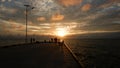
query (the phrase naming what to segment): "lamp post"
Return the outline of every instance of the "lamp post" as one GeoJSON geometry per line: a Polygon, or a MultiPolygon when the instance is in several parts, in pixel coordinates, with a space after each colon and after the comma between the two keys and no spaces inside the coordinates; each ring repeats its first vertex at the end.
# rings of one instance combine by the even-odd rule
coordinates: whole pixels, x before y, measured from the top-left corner
{"type": "Polygon", "coordinates": [[[25,41],[27,44],[28,40],[27,42],[28,38],[27,31],[28,31],[27,27],[28,23],[27,25],[28,21],[28,8],[31,7],[29,8],[34,9],[34,7],[32,7],[29,5],[24,5],[26,8],[25,12],[26,11],[25,15],[26,13],[26,36],[25,41]]]}

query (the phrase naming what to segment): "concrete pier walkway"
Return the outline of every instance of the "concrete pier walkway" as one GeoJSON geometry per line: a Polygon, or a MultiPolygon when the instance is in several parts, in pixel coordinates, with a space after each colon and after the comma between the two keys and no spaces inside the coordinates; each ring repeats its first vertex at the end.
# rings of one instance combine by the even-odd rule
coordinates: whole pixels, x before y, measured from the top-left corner
{"type": "Polygon", "coordinates": [[[76,62],[72,55],[73,54],[70,54],[69,50],[64,46],[59,46],[58,43],[36,43],[32,44],[27,44],[14,46],[4,47],[0,48],[0,68],[81,68],[79,63],[76,62]]]}

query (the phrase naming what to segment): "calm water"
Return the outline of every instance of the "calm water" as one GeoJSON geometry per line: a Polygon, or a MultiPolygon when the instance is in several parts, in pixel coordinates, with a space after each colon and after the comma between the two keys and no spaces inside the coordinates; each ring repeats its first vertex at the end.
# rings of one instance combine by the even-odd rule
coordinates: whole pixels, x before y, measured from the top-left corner
{"type": "Polygon", "coordinates": [[[23,40],[0,40],[0,46],[11,46],[12,45],[25,43],[25,41],[23,40]]]}
{"type": "Polygon", "coordinates": [[[68,39],[70,40],[65,40],[66,44],[68,44],[70,47],[74,52],[79,59],[79,60],[85,68],[120,68],[120,63],[119,65],[120,61],[120,39],[70,39],[72,40],[68,39]]]}

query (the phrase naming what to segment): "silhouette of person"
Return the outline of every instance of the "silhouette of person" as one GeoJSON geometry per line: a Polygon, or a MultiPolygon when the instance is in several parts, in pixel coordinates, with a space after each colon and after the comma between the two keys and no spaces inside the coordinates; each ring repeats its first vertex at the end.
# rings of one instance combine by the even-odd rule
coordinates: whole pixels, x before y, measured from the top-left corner
{"type": "Polygon", "coordinates": [[[33,40],[32,41],[32,37],[30,40],[31,44],[33,40]]]}
{"type": "Polygon", "coordinates": [[[53,42],[53,38],[51,38],[51,42],[53,42]]]}
{"type": "Polygon", "coordinates": [[[35,38],[33,38],[33,42],[35,42],[35,38]]]}
{"type": "Polygon", "coordinates": [[[54,38],[54,42],[57,43],[57,38],[54,38]]]}

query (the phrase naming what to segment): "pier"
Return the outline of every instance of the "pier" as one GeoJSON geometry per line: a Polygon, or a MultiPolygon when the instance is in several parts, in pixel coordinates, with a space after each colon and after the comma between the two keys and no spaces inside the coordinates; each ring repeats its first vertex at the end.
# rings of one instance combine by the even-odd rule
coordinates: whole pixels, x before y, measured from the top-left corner
{"type": "Polygon", "coordinates": [[[9,68],[7,67],[16,68],[82,68],[79,62],[80,61],[77,61],[75,56],[71,53],[70,49],[63,43],[49,42],[38,42],[40,43],[36,43],[22,44],[10,46],[1,47],[0,50],[0,67],[3,68],[9,68]]]}

